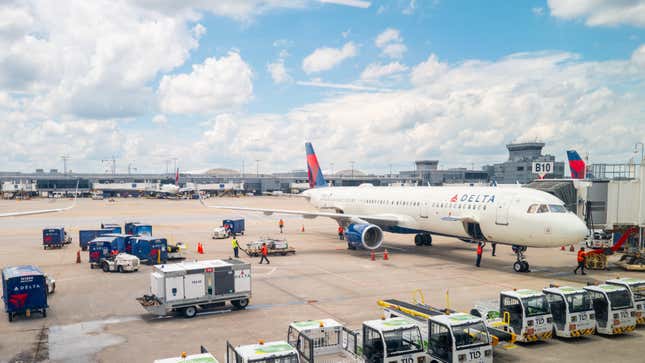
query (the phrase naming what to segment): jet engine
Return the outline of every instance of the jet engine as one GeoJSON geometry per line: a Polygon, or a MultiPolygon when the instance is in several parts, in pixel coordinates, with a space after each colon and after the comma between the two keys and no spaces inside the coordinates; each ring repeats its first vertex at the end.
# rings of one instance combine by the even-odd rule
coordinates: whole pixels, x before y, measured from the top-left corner
{"type": "Polygon", "coordinates": [[[366,249],[371,250],[379,248],[383,241],[383,232],[380,227],[375,225],[365,223],[367,224],[350,224],[346,229],[345,233],[348,243],[355,247],[359,244],[366,249]]]}

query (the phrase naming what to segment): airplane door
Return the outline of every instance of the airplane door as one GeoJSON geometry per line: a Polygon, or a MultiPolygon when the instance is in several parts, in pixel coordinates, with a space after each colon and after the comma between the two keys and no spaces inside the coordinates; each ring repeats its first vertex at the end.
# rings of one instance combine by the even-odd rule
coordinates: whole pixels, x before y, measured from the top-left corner
{"type": "Polygon", "coordinates": [[[422,218],[427,219],[429,214],[429,209],[428,202],[421,202],[420,207],[420,212],[419,210],[420,216],[419,214],[420,218],[422,218]]]}
{"type": "Polygon", "coordinates": [[[501,225],[509,225],[508,220],[511,197],[507,196],[503,196],[505,197],[500,198],[496,208],[496,224],[501,225]]]}

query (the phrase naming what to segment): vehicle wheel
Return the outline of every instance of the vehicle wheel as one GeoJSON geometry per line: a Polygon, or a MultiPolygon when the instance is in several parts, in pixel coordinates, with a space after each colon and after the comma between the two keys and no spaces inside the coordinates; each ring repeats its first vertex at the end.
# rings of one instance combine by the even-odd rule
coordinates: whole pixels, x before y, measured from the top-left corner
{"type": "Polygon", "coordinates": [[[286,252],[282,252],[281,254],[282,256],[286,256],[288,254],[286,252]]]}
{"type": "Polygon", "coordinates": [[[42,309],[42,314],[43,318],[47,317],[47,313],[45,308],[42,309]]]}
{"type": "Polygon", "coordinates": [[[109,265],[107,263],[103,263],[102,266],[102,270],[107,273],[108,271],[109,273],[109,265]]]}
{"type": "Polygon", "coordinates": [[[520,272],[529,272],[529,267],[530,267],[528,263],[529,262],[523,261],[522,262],[522,271],[520,272]]]}
{"type": "Polygon", "coordinates": [[[13,320],[13,313],[11,312],[8,313],[8,318],[9,322],[12,322],[13,320]]]}
{"type": "Polygon", "coordinates": [[[124,272],[123,270],[123,266],[118,266],[117,269],[119,273],[123,273],[124,272]]]}
{"type": "Polygon", "coordinates": [[[249,304],[249,300],[247,299],[242,299],[238,300],[235,300],[231,302],[236,308],[241,309],[245,309],[248,305],[249,304]]]}
{"type": "Polygon", "coordinates": [[[425,243],[423,243],[422,235],[420,234],[416,234],[415,237],[415,241],[414,241],[416,246],[421,246],[425,243]]]}
{"type": "Polygon", "coordinates": [[[523,272],[523,267],[524,267],[521,261],[516,261],[513,265],[513,270],[516,272],[523,272]]]}
{"type": "Polygon", "coordinates": [[[428,246],[432,246],[432,235],[430,234],[425,234],[424,243],[424,245],[428,246]]]}
{"type": "Polygon", "coordinates": [[[50,294],[53,294],[55,291],[56,285],[54,281],[52,284],[52,290],[50,294]]]}
{"type": "Polygon", "coordinates": [[[193,318],[195,315],[196,317],[196,308],[193,306],[189,306],[184,309],[184,315],[188,318],[193,318]]]}

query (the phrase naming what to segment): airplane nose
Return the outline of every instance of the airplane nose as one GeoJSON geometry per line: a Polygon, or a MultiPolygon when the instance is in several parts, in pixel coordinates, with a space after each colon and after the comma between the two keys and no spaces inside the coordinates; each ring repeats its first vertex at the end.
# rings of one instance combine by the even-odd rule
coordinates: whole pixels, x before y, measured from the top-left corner
{"type": "Polygon", "coordinates": [[[571,243],[579,242],[585,240],[588,234],[588,229],[585,223],[576,216],[572,216],[574,220],[572,222],[570,226],[570,237],[571,243]]]}

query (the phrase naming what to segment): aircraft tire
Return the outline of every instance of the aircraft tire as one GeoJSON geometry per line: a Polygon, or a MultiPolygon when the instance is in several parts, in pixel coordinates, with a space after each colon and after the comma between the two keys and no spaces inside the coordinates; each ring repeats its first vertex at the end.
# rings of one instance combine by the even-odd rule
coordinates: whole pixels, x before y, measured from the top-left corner
{"type": "Polygon", "coordinates": [[[521,262],[522,264],[522,271],[520,272],[529,272],[530,267],[528,262],[527,261],[523,261],[521,262]]]}
{"type": "Polygon", "coordinates": [[[424,245],[428,246],[432,246],[432,235],[428,233],[426,234],[424,234],[424,245]]]}
{"type": "Polygon", "coordinates": [[[425,244],[424,241],[423,235],[421,234],[417,234],[415,235],[415,239],[414,241],[416,246],[421,246],[425,244]]]}
{"type": "Polygon", "coordinates": [[[513,269],[514,271],[520,273],[518,272],[523,272],[523,267],[524,267],[521,261],[516,261],[513,265],[513,269]]]}

